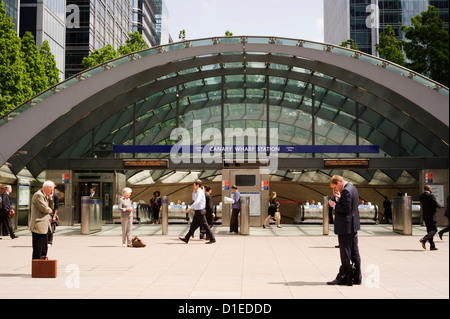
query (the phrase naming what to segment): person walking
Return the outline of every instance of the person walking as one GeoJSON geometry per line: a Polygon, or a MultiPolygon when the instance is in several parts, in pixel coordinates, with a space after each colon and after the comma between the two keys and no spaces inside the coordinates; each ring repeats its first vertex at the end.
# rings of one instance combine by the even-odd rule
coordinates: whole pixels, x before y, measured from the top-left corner
{"type": "MultiPolygon", "coordinates": [[[[213,209],[213,205],[212,196],[211,197],[212,190],[210,186],[204,186],[203,188],[205,195],[205,201],[206,199],[205,208],[206,214],[205,216],[208,224],[212,232],[212,230],[214,217],[215,217],[213,209]]],[[[203,228],[205,227],[201,227],[200,232],[200,239],[203,239],[210,240],[210,239],[206,233],[206,229],[203,228]]]]}
{"type": "Polygon", "coordinates": [[[424,185],[424,192],[420,196],[420,201],[423,213],[423,219],[425,223],[426,227],[427,233],[423,238],[419,240],[423,248],[426,249],[425,243],[430,242],[430,250],[437,250],[433,238],[437,231],[437,223],[436,208],[440,207],[436,200],[435,196],[432,193],[432,188],[428,185],[424,185]]]}
{"type": "Polygon", "coordinates": [[[160,212],[162,205],[162,200],[160,196],[160,190],[159,192],[158,190],[153,192],[153,196],[150,201],[150,205],[152,210],[153,216],[153,224],[159,224],[160,222],[160,212]]]}
{"type": "Polygon", "coordinates": [[[33,249],[32,254],[32,259],[39,259],[43,256],[47,256],[48,244],[47,246],[48,233],[51,231],[50,216],[52,214],[54,205],[53,200],[53,195],[55,186],[54,182],[48,180],[43,183],[43,187],[34,194],[31,201],[31,212],[29,229],[32,233],[32,245],[33,249]]]}
{"type": "MultiPolygon", "coordinates": [[[[269,204],[268,211],[268,215],[263,223],[263,228],[266,228],[266,225],[269,221],[270,222],[270,219],[275,217],[275,213],[277,212],[277,204],[278,204],[276,200],[277,194],[276,192],[272,192],[269,198],[269,204]]],[[[270,223],[267,225],[267,227],[268,227],[270,223]]]]}
{"type": "Polygon", "coordinates": [[[234,201],[232,205],[232,212],[230,222],[230,230],[227,234],[237,234],[239,233],[238,226],[238,218],[240,211],[241,207],[240,200],[240,193],[236,185],[231,186],[233,196],[232,197],[234,201]]]}
{"type": "Polygon", "coordinates": [[[447,217],[448,222],[447,227],[446,227],[442,230],[438,232],[439,237],[442,241],[442,237],[445,232],[449,232],[450,223],[449,216],[449,197],[447,197],[447,204],[446,209],[444,215],[445,216],[447,217]]]}
{"type": "Polygon", "coordinates": [[[387,196],[386,195],[384,196],[385,200],[383,202],[384,211],[384,215],[386,223],[391,223],[392,219],[392,211],[391,202],[387,196]]]}
{"type": "Polygon", "coordinates": [[[125,187],[122,191],[122,196],[119,200],[118,205],[119,210],[121,210],[122,237],[122,247],[132,247],[132,238],[131,231],[132,233],[133,216],[133,212],[134,208],[131,202],[130,197],[132,192],[131,188],[125,187]]]}
{"type": "Polygon", "coordinates": [[[187,213],[191,210],[196,210],[189,230],[185,237],[179,237],[179,239],[187,244],[190,238],[198,227],[203,227],[206,232],[206,236],[211,239],[205,244],[211,244],[216,242],[214,235],[211,230],[207,222],[206,217],[206,209],[205,211],[206,203],[206,199],[205,194],[201,186],[201,181],[197,180],[193,185],[193,189],[192,198],[195,201],[187,208],[186,213],[187,213]]]}
{"type": "Polygon", "coordinates": [[[2,223],[4,225],[4,229],[8,231],[11,238],[12,239],[18,238],[19,237],[15,234],[13,229],[12,224],[10,213],[13,210],[11,206],[11,202],[9,194],[12,192],[12,186],[10,185],[6,185],[4,191],[1,195],[0,216],[0,224],[2,223]]]}
{"type": "Polygon", "coordinates": [[[345,181],[342,176],[334,175],[330,181],[330,186],[333,190],[333,195],[328,204],[335,209],[334,231],[338,236],[341,264],[336,278],[332,281],[326,283],[330,285],[342,285],[361,284],[362,279],[361,268],[361,260],[359,252],[357,231],[360,229],[360,220],[358,206],[358,192],[355,186],[349,182],[345,181]],[[355,265],[355,271],[352,278],[347,278],[351,266],[350,261],[355,265]]]}

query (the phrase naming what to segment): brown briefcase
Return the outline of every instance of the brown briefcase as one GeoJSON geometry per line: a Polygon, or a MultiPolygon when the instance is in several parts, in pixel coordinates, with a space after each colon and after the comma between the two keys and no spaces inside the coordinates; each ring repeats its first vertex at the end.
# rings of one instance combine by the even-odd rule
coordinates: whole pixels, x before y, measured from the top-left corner
{"type": "Polygon", "coordinates": [[[57,276],[57,260],[49,260],[46,256],[42,256],[41,259],[33,259],[32,262],[32,278],[56,278],[57,276]]]}

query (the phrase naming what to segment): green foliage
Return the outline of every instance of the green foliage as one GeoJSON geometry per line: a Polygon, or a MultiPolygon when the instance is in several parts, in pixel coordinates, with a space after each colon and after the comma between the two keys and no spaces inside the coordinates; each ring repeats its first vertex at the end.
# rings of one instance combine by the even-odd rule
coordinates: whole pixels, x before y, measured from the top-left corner
{"type": "Polygon", "coordinates": [[[186,38],[186,34],[185,29],[181,30],[179,33],[179,37],[178,37],[179,39],[184,41],[186,38]]]}
{"type": "Polygon", "coordinates": [[[357,45],[354,41],[353,39],[349,39],[341,43],[341,47],[344,47],[359,51],[359,49],[357,45]]]}
{"type": "Polygon", "coordinates": [[[30,31],[26,31],[22,39],[21,46],[21,57],[25,64],[26,71],[28,79],[27,84],[31,86],[32,94],[33,96],[38,94],[43,91],[47,88],[47,81],[48,81],[43,61],[41,57],[40,52],[36,46],[34,37],[30,31]]]}
{"type": "Polygon", "coordinates": [[[105,47],[94,51],[89,54],[89,56],[83,58],[82,64],[83,70],[85,70],[119,57],[130,53],[142,50],[147,48],[147,46],[143,39],[142,35],[138,31],[134,31],[133,33],[129,34],[129,38],[124,46],[120,46],[118,50],[114,50],[114,48],[109,44],[105,47]]]}
{"type": "Polygon", "coordinates": [[[148,48],[147,45],[143,39],[143,36],[137,31],[132,32],[134,33],[129,34],[129,38],[124,46],[120,46],[118,50],[119,55],[125,55],[134,52],[146,49],[148,48]]]}
{"type": "Polygon", "coordinates": [[[0,3],[0,116],[1,116],[13,109],[18,105],[22,103],[26,100],[31,97],[32,93],[31,87],[29,85],[29,79],[27,75],[24,62],[21,57],[21,41],[14,29],[11,17],[6,18],[6,11],[2,0],[0,3]]]}
{"type": "Polygon", "coordinates": [[[15,32],[11,17],[6,17],[6,11],[2,0],[0,0],[0,117],[9,112],[27,100],[59,82],[59,74],[54,57],[50,52],[50,48],[47,41],[43,42],[41,50],[38,50],[33,36],[30,32],[26,32],[22,39],[15,32]]]}
{"type": "Polygon", "coordinates": [[[428,10],[412,18],[410,28],[404,25],[400,28],[405,34],[406,41],[403,46],[406,56],[411,62],[407,64],[408,67],[417,72],[425,75],[438,82],[443,84],[448,87],[449,83],[449,33],[445,30],[443,21],[439,17],[439,10],[432,6],[428,6],[428,10]]]}
{"type": "Polygon", "coordinates": [[[60,73],[56,65],[56,61],[54,55],[51,53],[49,44],[47,40],[45,40],[42,44],[41,46],[40,53],[44,66],[47,78],[47,88],[49,88],[55,85],[60,82],[60,73]]]}
{"type": "Polygon", "coordinates": [[[229,37],[227,36],[233,36],[233,33],[228,30],[225,32],[225,36],[229,37]]]}
{"type": "Polygon", "coordinates": [[[405,64],[404,56],[402,50],[402,41],[399,41],[396,39],[394,29],[389,25],[387,25],[385,31],[380,33],[379,40],[379,44],[376,44],[376,49],[379,54],[381,58],[385,59],[397,64],[401,65],[405,64]]]}

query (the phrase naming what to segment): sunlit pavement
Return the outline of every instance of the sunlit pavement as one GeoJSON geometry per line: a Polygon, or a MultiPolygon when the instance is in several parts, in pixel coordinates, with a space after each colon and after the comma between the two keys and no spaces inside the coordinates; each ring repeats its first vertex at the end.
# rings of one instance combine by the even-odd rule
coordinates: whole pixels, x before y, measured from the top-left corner
{"type": "Polygon", "coordinates": [[[441,240],[435,235],[437,251],[424,250],[418,241],[425,233],[425,227],[413,225],[413,236],[394,233],[391,225],[362,225],[359,234],[359,245],[362,262],[363,283],[356,286],[330,286],[325,283],[334,279],[340,266],[339,250],[335,246],[338,240],[330,224],[329,235],[323,235],[323,225],[284,225],[281,229],[272,224],[269,229],[250,227],[250,235],[227,235],[228,227],[213,226],[217,242],[206,246],[205,241],[198,239],[198,231],[187,245],[177,238],[188,232],[188,224],[170,224],[168,235],[161,235],[161,225],[133,225],[133,235],[137,235],[148,245],[143,248],[121,247],[121,225],[104,224],[101,232],[81,236],[79,225],[58,227],[48,254],[49,259],[58,259],[57,278],[51,279],[31,278],[31,233],[23,226],[16,232],[20,237],[14,240],[4,235],[0,241],[0,298],[5,298],[108,299],[112,298],[215,299],[275,299],[437,299],[449,299],[449,238],[447,232],[441,240]]]}

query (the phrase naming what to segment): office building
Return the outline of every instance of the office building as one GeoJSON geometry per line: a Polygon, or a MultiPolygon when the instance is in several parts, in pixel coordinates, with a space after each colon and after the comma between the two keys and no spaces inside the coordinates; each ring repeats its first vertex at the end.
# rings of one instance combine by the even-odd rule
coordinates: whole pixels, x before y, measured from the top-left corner
{"type": "Polygon", "coordinates": [[[53,0],[20,0],[20,12],[19,35],[22,38],[26,31],[30,31],[35,39],[38,49],[45,40],[49,43],[51,52],[55,57],[57,67],[60,73],[60,79],[64,80],[65,62],[65,17],[66,1],[64,0],[57,1],[53,0]]]}
{"type": "Polygon", "coordinates": [[[15,31],[18,32],[19,22],[18,24],[19,18],[19,0],[3,0],[3,1],[5,8],[7,17],[12,17],[12,23],[13,21],[15,27],[15,31]]]}
{"type": "Polygon", "coordinates": [[[339,45],[348,39],[353,39],[361,51],[374,55],[377,55],[375,47],[379,40],[379,33],[384,31],[387,24],[392,26],[398,39],[404,38],[399,28],[403,25],[411,26],[411,18],[427,10],[428,5],[432,5],[438,8],[441,17],[445,24],[447,31],[449,26],[449,0],[338,0],[324,0],[324,42],[339,45]]]}
{"type": "Polygon", "coordinates": [[[67,5],[70,9],[67,15],[68,20],[71,24],[66,29],[66,78],[78,73],[82,70],[82,60],[91,52],[97,49],[101,49],[109,44],[115,49],[124,44],[131,32],[131,2],[128,0],[67,0],[67,5]]]}
{"type": "Polygon", "coordinates": [[[169,33],[169,16],[167,8],[162,0],[131,0],[132,8],[132,31],[139,31],[142,35],[145,42],[149,47],[171,43],[172,40],[169,33]]]}

